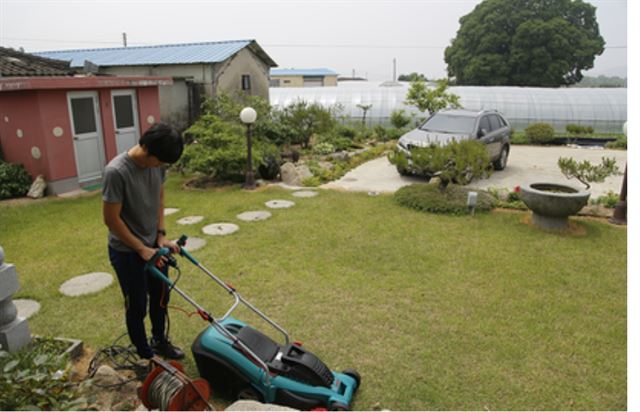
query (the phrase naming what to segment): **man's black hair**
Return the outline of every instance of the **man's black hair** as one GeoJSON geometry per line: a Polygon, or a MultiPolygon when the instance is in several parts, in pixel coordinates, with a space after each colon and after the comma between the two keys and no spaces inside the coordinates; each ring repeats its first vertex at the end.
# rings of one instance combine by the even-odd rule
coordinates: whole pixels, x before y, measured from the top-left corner
{"type": "Polygon", "coordinates": [[[147,130],[139,140],[139,144],[146,147],[149,155],[153,155],[162,162],[171,164],[176,162],[182,154],[184,146],[182,138],[179,132],[174,128],[164,123],[155,123],[147,130]]]}

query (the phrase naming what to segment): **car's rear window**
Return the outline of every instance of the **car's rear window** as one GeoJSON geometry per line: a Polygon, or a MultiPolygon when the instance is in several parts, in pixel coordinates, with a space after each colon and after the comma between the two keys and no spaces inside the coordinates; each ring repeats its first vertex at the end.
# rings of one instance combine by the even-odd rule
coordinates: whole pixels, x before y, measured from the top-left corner
{"type": "Polygon", "coordinates": [[[473,132],[476,119],[472,117],[441,114],[436,114],[426,121],[421,127],[422,130],[436,132],[462,134],[469,134],[473,132]]]}

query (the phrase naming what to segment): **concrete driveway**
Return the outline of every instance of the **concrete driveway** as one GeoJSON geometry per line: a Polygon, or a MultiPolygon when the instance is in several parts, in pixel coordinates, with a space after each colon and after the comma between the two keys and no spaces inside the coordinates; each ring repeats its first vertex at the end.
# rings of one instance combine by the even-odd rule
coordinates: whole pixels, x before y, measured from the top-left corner
{"type": "MultiPolygon", "coordinates": [[[[558,157],[572,157],[578,161],[587,160],[593,163],[600,163],[602,157],[612,157],[616,159],[620,171],[624,172],[627,156],[627,151],[553,146],[549,147],[516,145],[511,147],[511,151],[506,169],[502,171],[496,171],[487,179],[478,180],[471,183],[469,187],[481,189],[494,188],[507,188],[511,190],[518,185],[536,182],[552,182],[568,184],[578,187],[583,187],[581,183],[575,179],[567,180],[559,170],[557,163],[558,157]]],[[[422,181],[418,178],[401,176],[384,156],[365,163],[349,172],[339,180],[325,184],[322,188],[356,191],[391,193],[404,186],[422,181]]],[[[606,178],[605,182],[592,184],[592,198],[596,198],[610,191],[619,193],[621,188],[623,175],[606,178]]]]}

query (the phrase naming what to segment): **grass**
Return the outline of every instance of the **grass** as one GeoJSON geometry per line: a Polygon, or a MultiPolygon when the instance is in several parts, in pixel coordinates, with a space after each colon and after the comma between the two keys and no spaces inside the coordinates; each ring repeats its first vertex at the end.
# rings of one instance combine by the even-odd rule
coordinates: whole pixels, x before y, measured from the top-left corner
{"type": "MultiPolygon", "coordinates": [[[[364,379],[353,409],[446,410],[491,409],[626,410],[626,230],[593,220],[575,219],[583,234],[578,236],[545,233],[527,226],[524,213],[491,213],[456,217],[418,212],[397,205],[392,197],[323,191],[315,198],[299,199],[278,188],[246,192],[236,188],[207,191],[182,191],[180,178],[172,176],[167,183],[167,207],[179,207],[181,212],[167,217],[168,231],[177,237],[181,233],[206,238],[208,245],[193,254],[269,315],[334,369],[357,368],[364,379]],[[265,200],[292,199],[297,204],[288,210],[272,210],[273,218],[262,222],[239,222],[234,216],[247,210],[265,210],[265,200]],[[202,235],[199,228],[214,222],[235,222],[241,230],[230,236],[217,238],[202,235]],[[205,215],[205,221],[195,226],[178,226],[175,220],[188,215],[205,215]]],[[[83,339],[93,350],[108,345],[124,332],[123,303],[117,282],[98,294],[74,298],[62,296],[57,288],[70,277],[94,271],[113,272],[108,262],[99,194],[75,199],[57,199],[25,205],[0,204],[0,243],[5,249],[6,261],[16,264],[22,289],[13,298],[34,298],[43,306],[29,322],[32,333],[83,339]]],[[[220,317],[231,302],[227,295],[185,261],[179,286],[220,317]]],[[[171,310],[172,340],[187,349],[206,324],[198,317],[171,310]]],[[[191,311],[187,304],[174,294],[172,304],[191,311]]],[[[196,372],[190,355],[185,362],[192,375],[196,372]]]]}

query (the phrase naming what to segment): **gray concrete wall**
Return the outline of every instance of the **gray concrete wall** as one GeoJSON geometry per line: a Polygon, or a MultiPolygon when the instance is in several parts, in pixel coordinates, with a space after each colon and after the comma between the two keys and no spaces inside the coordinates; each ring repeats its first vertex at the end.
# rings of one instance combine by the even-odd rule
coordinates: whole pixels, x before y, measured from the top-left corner
{"type": "Polygon", "coordinates": [[[214,67],[215,79],[215,94],[225,92],[231,94],[235,92],[242,92],[241,83],[242,75],[249,75],[251,78],[251,89],[248,94],[260,96],[268,100],[269,98],[269,67],[252,52],[249,49],[245,48],[226,61],[214,67]]]}

